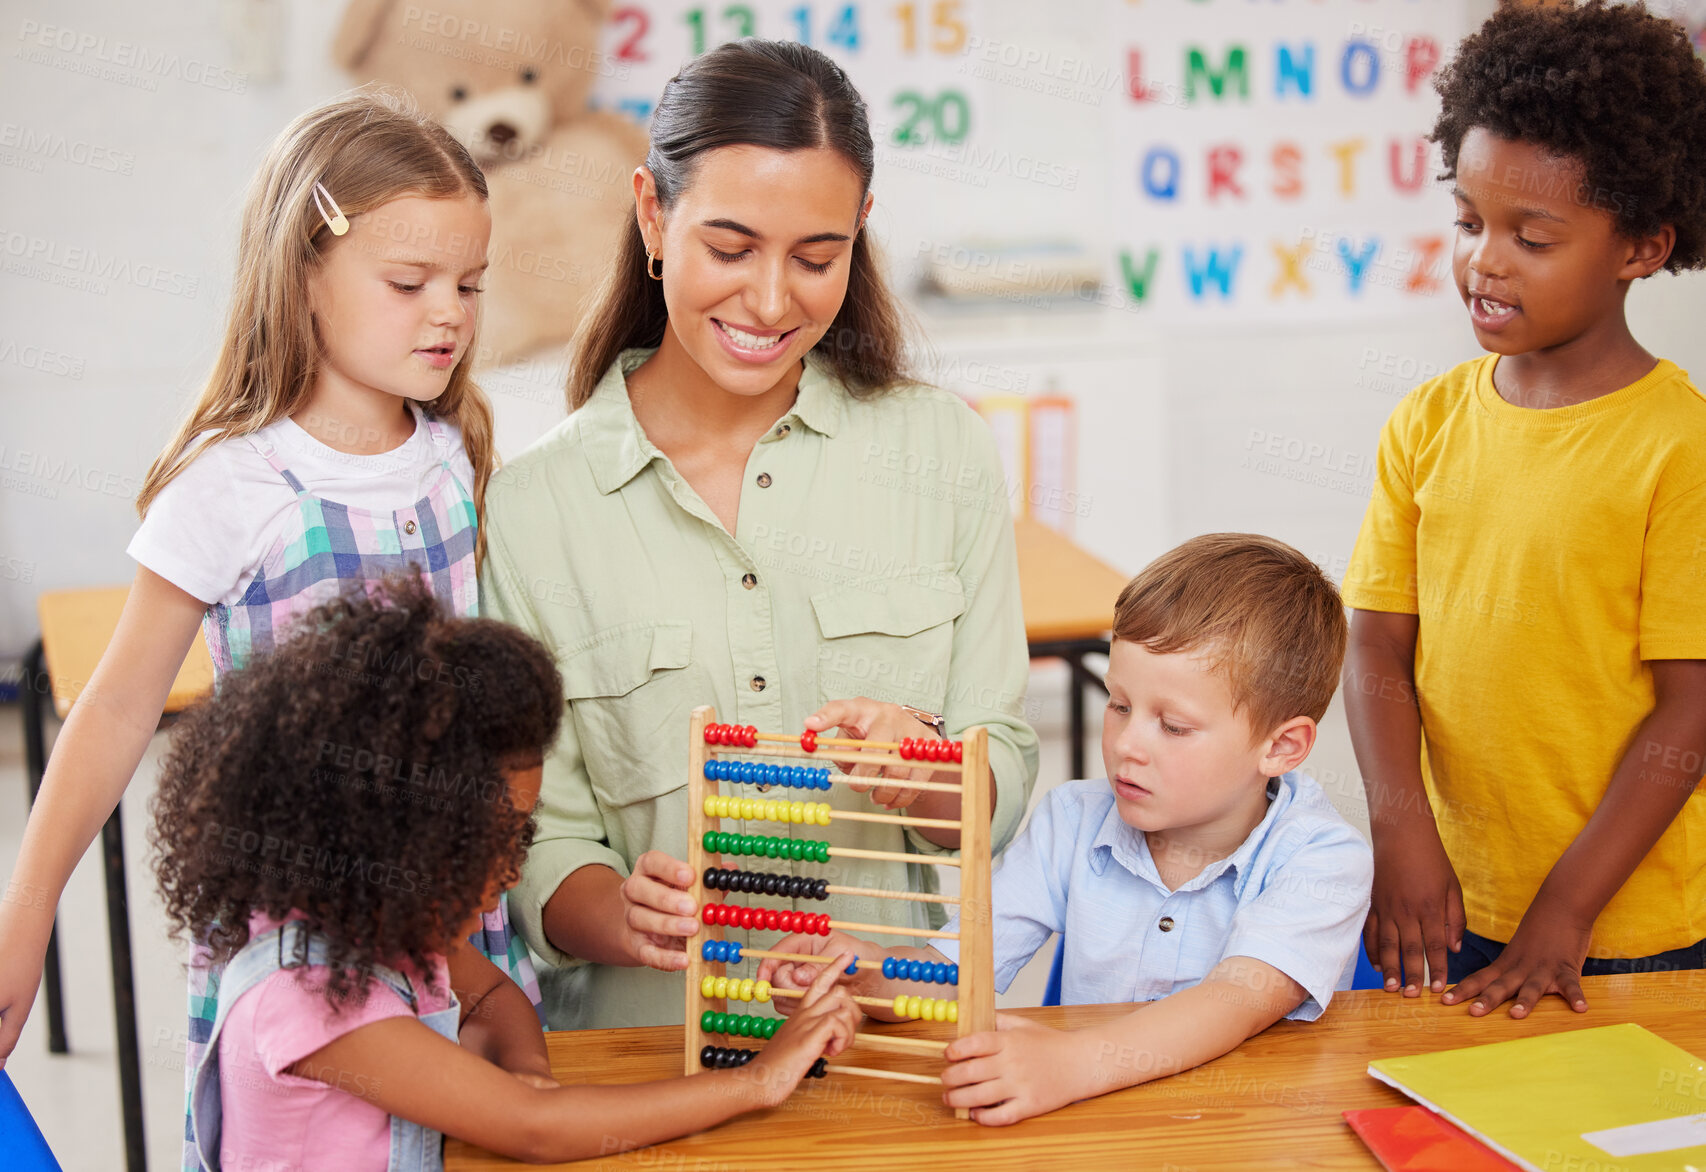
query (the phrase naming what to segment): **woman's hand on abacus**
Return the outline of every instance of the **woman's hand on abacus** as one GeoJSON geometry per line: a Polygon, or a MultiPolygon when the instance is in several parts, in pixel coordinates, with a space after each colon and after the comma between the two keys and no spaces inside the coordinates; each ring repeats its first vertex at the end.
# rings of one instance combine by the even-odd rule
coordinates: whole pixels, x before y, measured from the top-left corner
{"type": "Polygon", "coordinates": [[[837,975],[853,958],[852,951],[840,953],[834,962],[821,968],[794,1007],[788,1019],[749,1064],[734,1071],[736,1078],[751,1079],[758,1106],[775,1106],[784,1101],[820,1058],[835,1057],[851,1046],[859,1018],[859,1009],[846,990],[836,987],[837,975]]]}
{"type": "MultiPolygon", "coordinates": [[[[804,721],[805,728],[820,733],[832,728],[849,738],[897,743],[905,739],[930,736],[925,726],[900,706],[863,697],[830,701],[804,721]]],[[[906,782],[931,780],[931,769],[894,766],[842,765],[843,770],[856,777],[880,778],[899,783],[889,785],[850,783],[849,788],[857,792],[869,792],[873,802],[890,810],[906,808],[918,800],[923,791],[906,786],[906,782]]]]}
{"type": "Polygon", "coordinates": [[[647,851],[636,860],[632,873],[624,879],[619,887],[625,944],[636,964],[668,972],[685,970],[688,964],[684,941],[698,932],[697,909],[686,892],[694,877],[688,865],[660,851],[647,851]]]}

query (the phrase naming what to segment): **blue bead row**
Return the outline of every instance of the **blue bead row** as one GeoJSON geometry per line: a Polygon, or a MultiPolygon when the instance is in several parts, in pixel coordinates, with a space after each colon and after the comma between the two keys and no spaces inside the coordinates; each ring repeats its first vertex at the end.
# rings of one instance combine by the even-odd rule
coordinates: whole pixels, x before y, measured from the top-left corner
{"type": "Polygon", "coordinates": [[[954,985],[958,983],[958,965],[885,957],[882,963],[882,974],[885,978],[954,985]]]}
{"type": "MultiPolygon", "coordinates": [[[[958,984],[958,965],[953,965],[890,957],[884,957],[881,968],[883,978],[953,985],[958,984]]],[[[742,946],[738,941],[708,940],[702,943],[701,954],[705,961],[733,964],[742,963],[742,946]]],[[[848,975],[856,974],[858,962],[856,958],[846,969],[848,975]]]]}
{"type": "Polygon", "coordinates": [[[707,961],[737,964],[741,962],[742,945],[736,941],[708,940],[702,943],[702,959],[707,961]]]}
{"type": "Polygon", "coordinates": [[[767,763],[708,760],[704,767],[704,775],[707,780],[728,781],[744,784],[823,790],[832,789],[830,768],[782,766],[767,763]]]}

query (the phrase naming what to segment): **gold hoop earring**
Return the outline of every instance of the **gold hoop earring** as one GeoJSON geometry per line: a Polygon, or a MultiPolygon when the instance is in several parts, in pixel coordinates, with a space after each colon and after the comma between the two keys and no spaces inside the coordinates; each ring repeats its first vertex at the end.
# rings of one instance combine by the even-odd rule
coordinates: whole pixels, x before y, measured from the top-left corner
{"type": "Polygon", "coordinates": [[[651,251],[647,250],[647,259],[646,270],[651,279],[658,281],[662,280],[661,258],[651,251]],[[657,267],[654,272],[654,261],[657,267]]]}

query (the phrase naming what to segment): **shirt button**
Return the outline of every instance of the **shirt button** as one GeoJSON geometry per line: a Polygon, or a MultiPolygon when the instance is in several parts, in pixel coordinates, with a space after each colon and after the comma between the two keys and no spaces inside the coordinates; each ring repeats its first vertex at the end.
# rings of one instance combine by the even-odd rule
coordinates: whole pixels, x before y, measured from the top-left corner
{"type": "Polygon", "coordinates": [[[749,590],[753,589],[757,584],[757,577],[753,574],[749,572],[742,576],[741,582],[744,587],[749,590]]]}
{"type": "Polygon", "coordinates": [[[781,437],[790,434],[791,430],[791,425],[787,423],[783,423],[777,428],[776,432],[777,436],[781,437]]]}
{"type": "Polygon", "coordinates": [[[1159,929],[1164,932],[1170,932],[1174,926],[1174,920],[1170,917],[1162,917],[1158,923],[1159,929]]]}
{"type": "Polygon", "coordinates": [[[756,478],[758,486],[762,488],[768,488],[772,483],[772,479],[768,473],[760,473],[756,478]]]}
{"type": "Polygon", "coordinates": [[[416,531],[417,525],[415,521],[411,519],[405,522],[404,527],[404,532],[409,535],[413,535],[416,531]]]}
{"type": "Polygon", "coordinates": [[[754,676],[751,680],[749,685],[753,691],[757,692],[765,690],[766,685],[766,680],[761,676],[754,676]]]}

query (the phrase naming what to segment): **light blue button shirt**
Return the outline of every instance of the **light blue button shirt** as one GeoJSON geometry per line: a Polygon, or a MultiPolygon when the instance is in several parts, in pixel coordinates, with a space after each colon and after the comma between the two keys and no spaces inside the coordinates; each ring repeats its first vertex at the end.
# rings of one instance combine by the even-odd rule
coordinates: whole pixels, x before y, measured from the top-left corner
{"type": "MultiPolygon", "coordinates": [[[[1337,813],[1315,780],[1294,771],[1270,784],[1271,801],[1262,821],[1230,856],[1213,862],[1175,891],[1163,884],[1143,834],[1123,822],[1107,780],[1066,782],[1046,795],[1007,850],[992,883],[996,990],[1002,991],[1054,932],[1063,932],[1062,1002],[1066,1004],[1124,1003],[1158,999],[1199,983],[1223,958],[1247,956],[1274,966],[1305,988],[1310,997],[1286,1017],[1308,1021],[1321,1015],[1335,990],[1349,988],[1370,895],[1373,865],[1369,843],[1337,813]]],[[[937,947],[957,960],[957,942],[941,941],[937,947]]]]}

